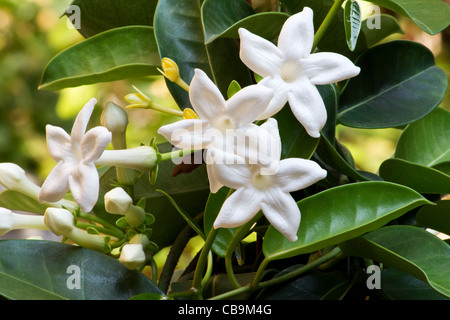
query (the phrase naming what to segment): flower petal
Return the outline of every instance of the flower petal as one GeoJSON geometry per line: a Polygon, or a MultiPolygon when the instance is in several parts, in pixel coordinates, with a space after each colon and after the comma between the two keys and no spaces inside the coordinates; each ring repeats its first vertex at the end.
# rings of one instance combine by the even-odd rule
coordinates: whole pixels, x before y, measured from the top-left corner
{"type": "Polygon", "coordinates": [[[258,212],[261,208],[261,199],[260,194],[253,189],[241,188],[234,192],[224,203],[214,223],[214,228],[228,228],[237,227],[251,220],[258,212]]]}
{"type": "Polygon", "coordinates": [[[49,202],[55,202],[61,200],[68,191],[69,187],[68,178],[71,173],[73,166],[61,161],[56,165],[47,177],[42,186],[38,196],[39,201],[42,202],[46,201],[49,202]]]}
{"type": "Polygon", "coordinates": [[[74,199],[80,207],[82,211],[86,212],[90,212],[94,206],[98,199],[99,191],[99,177],[97,169],[93,163],[87,164],[80,163],[77,167],[75,167],[68,179],[71,192],[74,199]]]}
{"type": "Polygon", "coordinates": [[[73,128],[72,126],[71,137],[72,143],[74,143],[79,144],[81,141],[85,133],[91,116],[97,101],[94,97],[90,100],[86,104],[81,110],[77,116],[74,123],[73,128]]]}
{"type": "Polygon", "coordinates": [[[224,152],[222,150],[214,148],[215,149],[208,149],[206,160],[207,164],[214,165],[214,175],[217,180],[222,184],[230,188],[237,189],[243,187],[248,186],[251,182],[252,173],[248,165],[243,158],[236,155],[224,152]],[[210,163],[211,159],[213,159],[215,163],[210,163]]]}
{"type": "Polygon", "coordinates": [[[269,192],[265,192],[265,196],[261,205],[261,209],[269,222],[290,241],[297,241],[297,234],[300,223],[301,217],[300,211],[295,201],[290,194],[284,192],[278,188],[272,188],[269,192]]]}
{"type": "Polygon", "coordinates": [[[72,155],[71,139],[67,132],[62,129],[62,128],[50,125],[46,125],[46,135],[47,147],[49,152],[53,159],[57,162],[63,160],[72,155]]]}
{"type": "Polygon", "coordinates": [[[292,112],[297,119],[304,127],[309,135],[315,138],[320,137],[320,131],[325,125],[327,118],[327,114],[325,106],[321,96],[316,87],[308,81],[303,80],[301,83],[297,82],[295,87],[292,87],[290,92],[288,94],[288,99],[292,112]]]}
{"type": "Polygon", "coordinates": [[[272,116],[282,109],[286,104],[288,100],[289,85],[288,85],[281,79],[279,75],[275,77],[267,77],[261,80],[258,85],[266,86],[274,90],[274,95],[272,99],[264,112],[263,112],[256,118],[259,120],[266,119],[272,116]]]}
{"type": "Polygon", "coordinates": [[[311,52],[314,39],[313,10],[308,7],[305,7],[302,12],[293,15],[287,19],[283,26],[278,39],[278,47],[283,53],[285,61],[292,59],[300,59],[308,56],[311,52]]]}
{"type": "Polygon", "coordinates": [[[209,136],[205,135],[209,127],[210,129],[209,121],[205,120],[195,119],[185,119],[187,120],[182,120],[166,125],[159,127],[158,133],[164,136],[171,144],[180,149],[202,149],[208,146],[212,142],[209,136]]]}
{"type": "Polygon", "coordinates": [[[321,52],[310,55],[302,61],[302,69],[306,76],[310,79],[311,83],[318,85],[321,85],[333,83],[353,77],[359,74],[360,68],[354,65],[353,62],[346,57],[337,53],[327,52],[321,52]]]}
{"type": "Polygon", "coordinates": [[[217,115],[225,112],[226,108],[225,100],[217,87],[209,78],[204,71],[195,68],[195,73],[190,85],[189,94],[190,100],[194,109],[201,119],[208,120],[213,120],[217,115]]]}
{"type": "Polygon", "coordinates": [[[242,89],[232,96],[227,102],[227,113],[230,118],[234,120],[235,124],[241,124],[246,125],[251,123],[256,120],[259,115],[265,111],[274,95],[274,91],[270,88],[258,85],[251,85],[242,89]]]}
{"type": "Polygon", "coordinates": [[[223,185],[217,178],[217,174],[216,176],[215,169],[216,165],[206,165],[208,178],[210,186],[210,189],[211,193],[215,193],[219,191],[223,186],[223,185]]]}
{"type": "Polygon", "coordinates": [[[315,161],[297,158],[288,158],[280,161],[279,168],[276,177],[277,185],[285,192],[293,192],[307,187],[325,178],[327,174],[327,170],[322,169],[315,161]]]}
{"type": "Polygon", "coordinates": [[[86,163],[94,161],[99,158],[110,143],[112,138],[112,134],[104,127],[99,126],[93,128],[86,133],[81,141],[80,148],[81,146],[82,160],[85,164],[86,163]]]}
{"type": "Polygon", "coordinates": [[[240,40],[240,58],[246,66],[256,73],[263,77],[274,75],[279,73],[282,62],[283,54],[274,44],[267,40],[250,32],[243,28],[238,29],[240,40]]]}

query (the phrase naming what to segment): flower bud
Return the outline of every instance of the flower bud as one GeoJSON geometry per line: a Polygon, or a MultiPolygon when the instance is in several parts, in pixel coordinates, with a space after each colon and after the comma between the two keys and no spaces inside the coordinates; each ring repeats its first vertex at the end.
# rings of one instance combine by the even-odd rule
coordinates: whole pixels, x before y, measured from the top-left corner
{"type": "Polygon", "coordinates": [[[161,62],[163,70],[163,75],[169,80],[173,82],[177,82],[180,77],[178,65],[172,59],[168,58],[163,58],[161,62]]]}
{"type": "Polygon", "coordinates": [[[183,118],[184,120],[189,119],[196,119],[200,118],[198,116],[193,109],[187,108],[186,107],[183,111],[183,118]]]}
{"type": "Polygon", "coordinates": [[[105,208],[108,213],[115,214],[119,214],[124,215],[132,204],[132,200],[130,196],[120,187],[116,187],[105,194],[104,198],[105,200],[105,208]]]}
{"type": "Polygon", "coordinates": [[[8,209],[0,208],[0,237],[12,230],[19,229],[29,229],[46,230],[47,228],[44,222],[44,217],[42,216],[23,214],[19,214],[15,213],[8,209]]]}
{"type": "Polygon", "coordinates": [[[134,270],[141,266],[141,265],[145,263],[146,259],[145,253],[143,249],[143,245],[141,244],[127,244],[122,247],[122,248],[119,260],[126,268],[130,270],[134,270]]]}
{"type": "Polygon", "coordinates": [[[24,194],[34,199],[37,199],[40,189],[40,188],[28,179],[25,172],[22,168],[17,165],[13,163],[0,163],[0,183],[7,189],[16,191],[24,194]]]}
{"type": "Polygon", "coordinates": [[[125,132],[128,124],[128,116],[125,110],[113,102],[109,102],[104,109],[101,116],[101,121],[102,125],[108,129],[112,133],[118,132],[120,133],[125,132]]]}
{"type": "Polygon", "coordinates": [[[48,208],[45,212],[44,217],[44,221],[47,227],[55,234],[59,236],[66,236],[70,234],[74,227],[74,216],[68,210],[56,208],[48,208]]]}

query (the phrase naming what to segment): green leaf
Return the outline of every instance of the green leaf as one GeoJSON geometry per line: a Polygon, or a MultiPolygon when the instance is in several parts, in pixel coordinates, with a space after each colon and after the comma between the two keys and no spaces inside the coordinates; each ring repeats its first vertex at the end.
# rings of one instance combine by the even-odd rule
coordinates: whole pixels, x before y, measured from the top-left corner
{"type": "Polygon", "coordinates": [[[439,105],[445,95],[447,84],[447,77],[444,71],[435,65],[433,54],[424,46],[415,42],[407,41],[393,41],[370,48],[355,62],[361,69],[360,75],[350,79],[340,97],[340,109],[338,113],[338,121],[343,125],[360,128],[381,128],[396,127],[408,124],[423,118],[439,105]]]}
{"type": "Polygon", "coordinates": [[[254,10],[248,4],[245,0],[230,0],[226,1],[218,0],[206,0],[203,5],[202,10],[203,23],[206,43],[209,43],[218,38],[222,37],[235,39],[239,38],[238,31],[239,28],[244,28],[251,32],[269,40],[276,40],[283,24],[290,15],[279,12],[264,12],[255,14],[254,10]]]}
{"type": "Polygon", "coordinates": [[[75,16],[76,11],[71,10],[70,6],[66,15],[74,24],[81,35],[87,38],[111,29],[133,25],[139,25],[152,26],[154,13],[156,8],[157,0],[136,0],[132,1],[110,0],[106,1],[90,0],[74,0],[71,5],[79,7],[79,17],[75,16]]]}
{"type": "Polygon", "coordinates": [[[2,240],[0,244],[0,294],[8,299],[27,300],[57,300],[61,299],[80,300],[124,300],[141,293],[148,293],[163,294],[153,282],[140,272],[128,270],[117,260],[104,254],[91,250],[75,246],[54,242],[34,240],[2,240]],[[75,287],[71,289],[66,284],[76,284],[75,280],[76,274],[68,268],[72,266],[78,267],[80,272],[79,290],[75,287]]]}
{"type": "Polygon", "coordinates": [[[159,74],[157,69],[160,65],[160,60],[154,36],[152,27],[140,26],[130,26],[110,30],[87,39],[61,52],[50,60],[44,71],[40,84],[38,89],[56,90],[101,82],[106,82],[118,80],[159,74]]]}
{"type": "Polygon", "coordinates": [[[450,192],[450,176],[442,172],[435,169],[423,166],[401,159],[392,158],[384,161],[381,165],[379,169],[380,176],[385,180],[404,185],[409,187],[421,193],[432,193],[445,194],[450,192]]]}
{"type": "MultiPolygon", "coordinates": [[[[157,7],[154,22],[155,33],[161,58],[166,57],[170,58],[178,64],[181,78],[189,84],[194,74],[194,69],[198,68],[204,71],[218,87],[225,98],[230,81],[236,80],[243,87],[251,84],[251,74],[239,58],[239,48],[233,39],[220,38],[206,45],[205,40],[202,21],[201,9],[202,1],[198,0],[188,0],[184,1],[172,0],[159,0],[157,7]]],[[[172,95],[180,108],[192,107],[190,103],[188,93],[170,81],[166,81],[172,95]]]]}
{"type": "Polygon", "coordinates": [[[349,255],[366,257],[406,272],[427,283],[435,290],[446,297],[450,297],[450,270],[448,267],[450,263],[450,246],[432,234],[422,229],[416,227],[399,225],[397,226],[390,226],[381,228],[359,238],[353,239],[341,245],[343,252],[349,255]]]}
{"type": "Polygon", "coordinates": [[[378,182],[363,182],[350,184],[329,189],[300,201],[298,203],[302,218],[298,232],[298,240],[292,243],[271,226],[266,233],[263,245],[263,251],[267,260],[277,260],[315,251],[359,236],[382,226],[412,209],[429,202],[414,190],[396,184],[376,181],[378,182]]]}
{"type": "Polygon", "coordinates": [[[354,0],[347,0],[345,4],[344,11],[344,24],[347,43],[348,46],[351,51],[355,51],[356,45],[361,28],[361,11],[358,2],[354,0]]]}
{"type": "Polygon", "coordinates": [[[431,206],[431,205],[424,206],[420,208],[416,215],[416,221],[419,226],[430,228],[437,231],[450,235],[450,200],[440,200],[436,201],[436,205],[431,206]]]}
{"type": "Polygon", "coordinates": [[[409,125],[402,133],[398,141],[395,153],[395,157],[419,164],[423,166],[430,167],[446,162],[450,161],[450,112],[442,108],[437,108],[426,117],[416,122],[409,125]]]}
{"type": "Polygon", "coordinates": [[[408,274],[393,268],[386,268],[381,271],[381,290],[384,296],[391,300],[444,300],[445,298],[432,289],[428,284],[408,274]]]}
{"type": "Polygon", "coordinates": [[[8,208],[8,209],[35,213],[44,214],[48,206],[40,203],[36,200],[29,197],[19,192],[11,190],[5,190],[0,193],[0,207],[8,208]]]}
{"type": "Polygon", "coordinates": [[[433,35],[438,33],[447,27],[450,21],[450,6],[441,0],[370,0],[370,2],[386,8],[409,18],[415,22],[420,28],[429,34],[433,35]]]}

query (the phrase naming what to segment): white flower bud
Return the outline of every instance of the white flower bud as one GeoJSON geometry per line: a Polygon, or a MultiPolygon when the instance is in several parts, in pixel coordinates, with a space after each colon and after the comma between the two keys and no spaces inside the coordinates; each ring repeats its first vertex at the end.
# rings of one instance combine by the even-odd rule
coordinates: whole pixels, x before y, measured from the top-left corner
{"type": "Polygon", "coordinates": [[[104,198],[105,200],[105,208],[108,213],[115,214],[125,215],[129,208],[132,204],[132,200],[126,191],[119,187],[116,187],[105,194],[104,198]]]}
{"type": "Polygon", "coordinates": [[[102,125],[108,129],[111,133],[118,132],[125,132],[128,124],[128,116],[125,110],[119,106],[112,102],[109,102],[104,109],[101,116],[101,121],[102,125]]]}
{"type": "Polygon", "coordinates": [[[45,212],[44,217],[44,221],[47,227],[55,234],[59,236],[63,235],[68,237],[68,236],[72,231],[74,227],[74,216],[68,210],[56,208],[48,208],[45,212]]]}
{"type": "Polygon", "coordinates": [[[46,230],[47,228],[44,222],[44,217],[40,216],[24,214],[19,214],[15,213],[8,209],[0,208],[0,237],[12,230],[19,229],[29,229],[46,230]]]}
{"type": "Polygon", "coordinates": [[[25,172],[21,167],[13,163],[0,163],[0,182],[5,188],[19,192],[24,194],[34,199],[37,199],[40,189],[37,185],[30,181],[25,172]]]}
{"type": "Polygon", "coordinates": [[[146,260],[145,253],[143,249],[143,245],[141,244],[130,244],[130,243],[123,246],[119,259],[119,260],[126,268],[130,270],[134,270],[142,265],[146,260]]]}

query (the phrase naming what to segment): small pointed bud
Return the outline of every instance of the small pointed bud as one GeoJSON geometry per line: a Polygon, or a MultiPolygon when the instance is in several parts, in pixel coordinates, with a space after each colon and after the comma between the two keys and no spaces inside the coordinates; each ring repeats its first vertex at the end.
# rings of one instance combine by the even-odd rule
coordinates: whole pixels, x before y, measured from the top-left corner
{"type": "Polygon", "coordinates": [[[101,122],[103,126],[107,128],[110,132],[115,133],[115,132],[120,133],[125,132],[128,124],[128,116],[125,110],[113,102],[109,102],[104,109],[101,116],[101,122]]]}
{"type": "Polygon", "coordinates": [[[163,58],[161,62],[163,70],[163,75],[169,80],[173,82],[177,82],[180,77],[178,65],[177,66],[176,62],[169,58],[163,58]]]}
{"type": "Polygon", "coordinates": [[[37,185],[30,181],[25,172],[22,168],[17,165],[13,163],[0,163],[0,183],[7,189],[16,191],[24,194],[34,199],[37,199],[40,189],[37,185]]]}
{"type": "Polygon", "coordinates": [[[189,119],[196,119],[200,118],[198,116],[193,109],[187,108],[186,107],[183,111],[183,118],[184,120],[189,119]]]}

